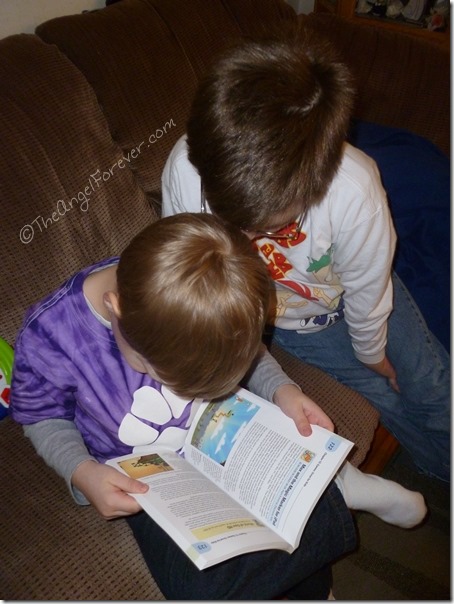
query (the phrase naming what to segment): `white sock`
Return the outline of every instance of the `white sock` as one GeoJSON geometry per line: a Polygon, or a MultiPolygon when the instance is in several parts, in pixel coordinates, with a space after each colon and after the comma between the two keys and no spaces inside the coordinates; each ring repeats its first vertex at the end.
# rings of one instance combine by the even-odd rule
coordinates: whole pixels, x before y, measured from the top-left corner
{"type": "Polygon", "coordinates": [[[427,511],[423,496],[418,492],[407,490],[398,483],[370,474],[365,474],[346,461],[335,477],[335,481],[341,492],[347,505],[350,509],[370,512],[388,523],[404,528],[412,528],[421,522],[426,515],[427,511]]]}

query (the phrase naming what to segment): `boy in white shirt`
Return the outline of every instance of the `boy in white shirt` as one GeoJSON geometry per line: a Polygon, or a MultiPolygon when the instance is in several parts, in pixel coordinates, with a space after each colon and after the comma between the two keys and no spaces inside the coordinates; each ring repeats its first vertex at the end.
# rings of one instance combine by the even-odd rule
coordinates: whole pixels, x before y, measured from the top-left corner
{"type": "Polygon", "coordinates": [[[178,141],[168,159],[162,178],[164,216],[184,211],[211,211],[248,234],[267,266],[276,286],[277,302],[271,337],[291,354],[322,369],[368,398],[381,414],[381,421],[410,453],[416,466],[425,473],[445,481],[450,480],[450,361],[447,352],[429,330],[412,297],[392,270],[396,236],[377,166],[372,159],[346,142],[354,95],[350,74],[327,43],[303,32],[286,32],[281,36],[241,43],[224,54],[212,67],[196,92],[185,137],[178,141]]]}

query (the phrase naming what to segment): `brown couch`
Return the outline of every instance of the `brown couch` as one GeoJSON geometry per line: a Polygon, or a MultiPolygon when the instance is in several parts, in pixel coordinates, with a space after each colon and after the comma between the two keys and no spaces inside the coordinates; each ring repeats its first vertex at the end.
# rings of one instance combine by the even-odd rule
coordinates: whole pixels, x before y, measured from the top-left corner
{"type": "MultiPolygon", "coordinates": [[[[106,256],[119,253],[135,233],[159,216],[160,176],[167,154],[184,130],[190,102],[200,76],[214,56],[231,38],[261,30],[280,21],[297,19],[292,9],[280,0],[124,0],[90,13],[56,19],[39,26],[35,35],[15,35],[0,41],[0,129],[2,142],[0,156],[1,231],[0,335],[13,345],[25,308],[51,290],[74,271],[106,256]]],[[[91,508],[79,508],[72,502],[61,479],[45,466],[22,435],[21,428],[7,418],[0,422],[3,469],[1,476],[1,546],[0,595],[6,600],[158,600],[164,598],[149,574],[124,520],[103,522],[91,508]]],[[[449,152],[449,54],[417,40],[389,32],[361,27],[327,14],[302,17],[308,25],[329,35],[350,62],[358,82],[357,116],[370,121],[408,128],[433,140],[442,150],[449,152]]],[[[279,349],[273,351],[285,368],[332,417],[338,430],[356,443],[351,462],[359,466],[367,455],[379,418],[366,400],[314,369],[295,361],[279,349]]]]}

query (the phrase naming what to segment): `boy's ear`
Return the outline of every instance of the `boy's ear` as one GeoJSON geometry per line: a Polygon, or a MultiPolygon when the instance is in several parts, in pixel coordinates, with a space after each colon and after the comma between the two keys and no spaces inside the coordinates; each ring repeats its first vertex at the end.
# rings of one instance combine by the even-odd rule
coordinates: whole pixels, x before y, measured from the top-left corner
{"type": "Polygon", "coordinates": [[[119,304],[118,294],[112,291],[108,291],[103,294],[103,301],[106,308],[116,316],[116,318],[120,318],[121,314],[119,304]]]}

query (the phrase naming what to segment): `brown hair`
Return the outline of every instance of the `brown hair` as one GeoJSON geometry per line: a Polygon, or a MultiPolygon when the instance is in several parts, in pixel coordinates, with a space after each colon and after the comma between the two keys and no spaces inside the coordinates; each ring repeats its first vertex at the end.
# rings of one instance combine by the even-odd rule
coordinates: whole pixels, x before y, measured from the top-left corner
{"type": "Polygon", "coordinates": [[[180,396],[195,397],[215,397],[225,394],[238,384],[250,367],[258,352],[269,305],[270,284],[265,265],[252,248],[246,236],[233,226],[225,225],[214,215],[185,213],[162,219],[150,225],[134,238],[121,256],[117,271],[117,280],[120,312],[119,327],[127,342],[149,362],[163,383],[180,396]]]}
{"type": "Polygon", "coordinates": [[[187,127],[189,158],[200,174],[206,197],[213,212],[243,229],[258,229],[269,226],[270,218],[294,208],[297,214],[306,212],[308,208],[320,201],[326,193],[340,162],[353,102],[352,82],[347,67],[340,61],[328,41],[300,28],[293,28],[259,39],[242,41],[219,58],[202,81],[194,98],[187,127]]]}

